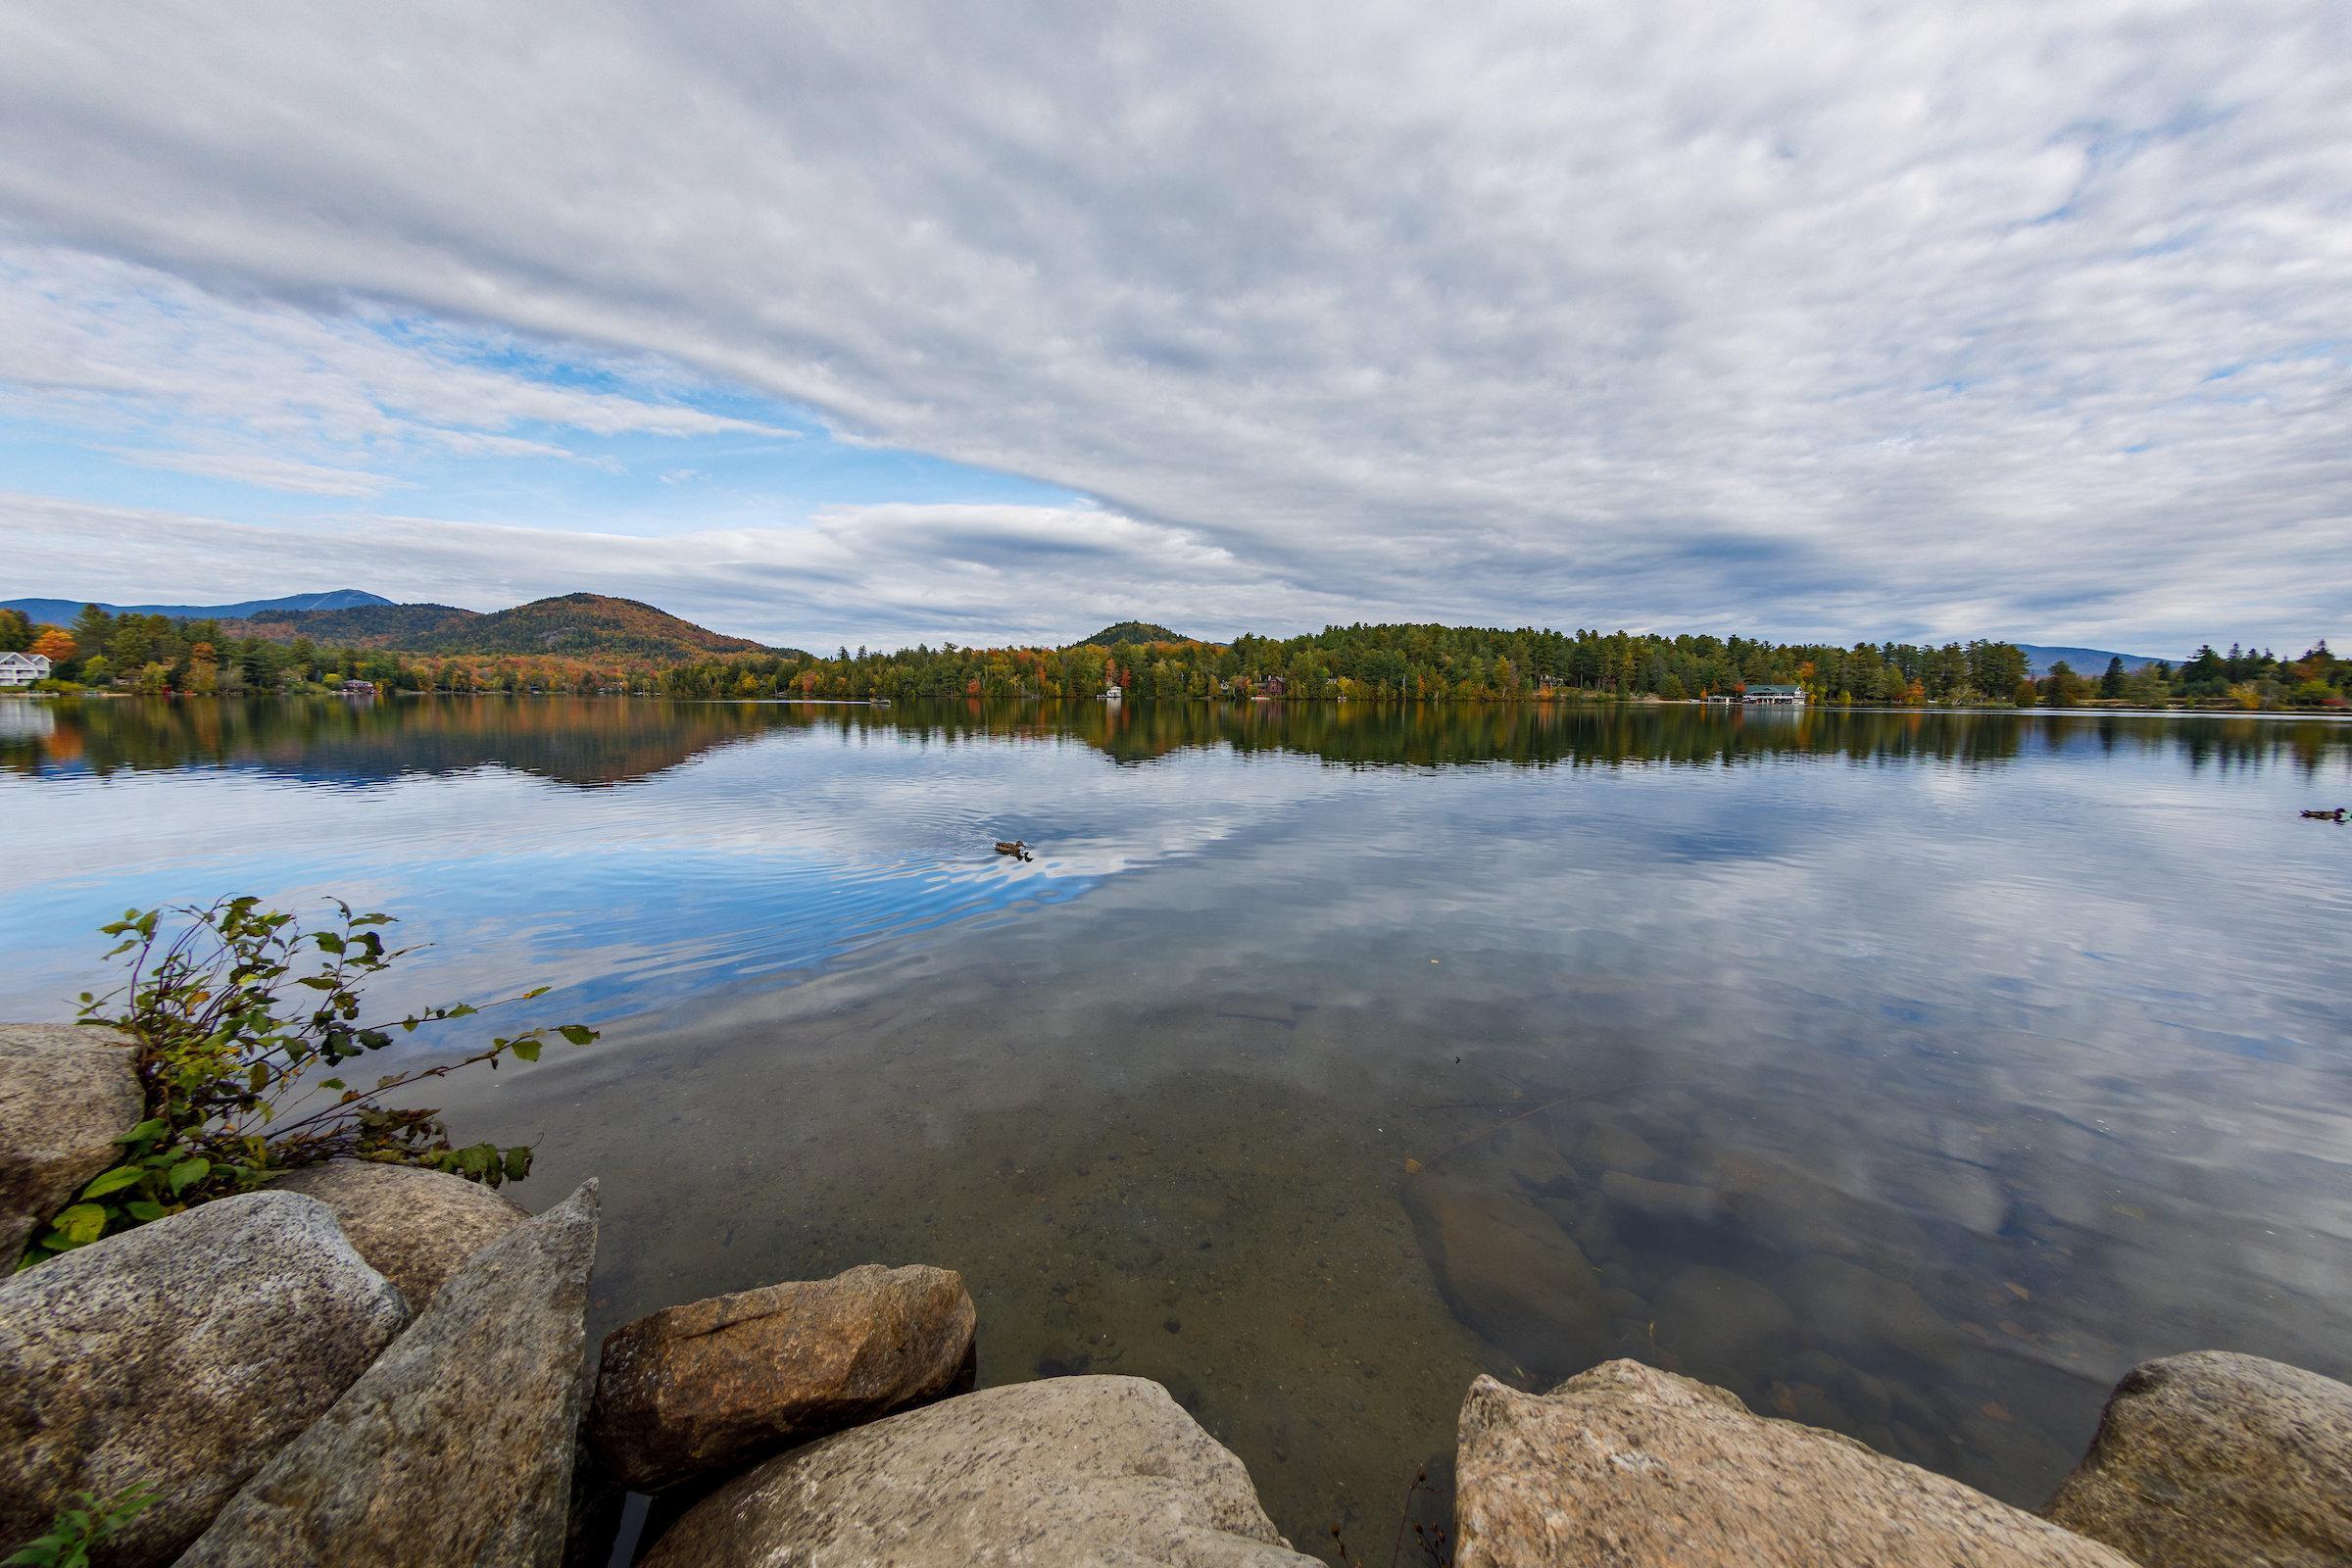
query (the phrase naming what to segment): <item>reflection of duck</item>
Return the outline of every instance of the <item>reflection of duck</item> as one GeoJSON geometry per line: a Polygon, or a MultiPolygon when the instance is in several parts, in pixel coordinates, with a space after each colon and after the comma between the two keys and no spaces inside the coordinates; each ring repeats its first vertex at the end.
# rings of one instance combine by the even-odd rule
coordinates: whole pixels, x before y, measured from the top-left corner
{"type": "Polygon", "coordinates": [[[994,847],[997,853],[1010,856],[1027,862],[1033,858],[1024,841],[995,841],[994,847]]]}
{"type": "Polygon", "coordinates": [[[2305,809],[2300,812],[2303,818],[2329,820],[2340,823],[2346,821],[2347,809],[2343,808],[2338,808],[2331,810],[2324,809],[2305,809]]]}

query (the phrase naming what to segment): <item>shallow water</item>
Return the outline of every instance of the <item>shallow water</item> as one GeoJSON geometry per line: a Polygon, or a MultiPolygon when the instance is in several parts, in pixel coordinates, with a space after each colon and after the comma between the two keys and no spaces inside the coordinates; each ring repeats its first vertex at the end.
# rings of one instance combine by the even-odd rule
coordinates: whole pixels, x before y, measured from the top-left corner
{"type": "Polygon", "coordinates": [[[1431,1467],[1416,1515],[1443,1516],[1454,1409],[1475,1371],[1541,1386],[1613,1353],[1672,1366],[2032,1505],[2086,1443],[2106,1388],[2141,1356],[2218,1346],[2351,1375],[2352,830],[2297,819],[2298,808],[2352,803],[2352,724],[2253,717],[1155,706],[796,708],[595,700],[0,705],[0,1017],[60,1018],[101,974],[94,926],[124,908],[247,890],[283,904],[337,895],[397,913],[416,942],[395,1005],[553,981],[549,1014],[598,1022],[603,1041],[441,1095],[462,1136],[538,1140],[537,1207],[591,1172],[606,1178],[593,1333],[670,1301],[878,1259],[958,1267],[980,1304],[983,1382],[1090,1369],[1159,1378],[1247,1462],[1280,1527],[1310,1549],[1390,1540],[1415,1467],[1431,1467]],[[1015,836],[1038,850],[1022,864],[989,849],[1015,836]]]}

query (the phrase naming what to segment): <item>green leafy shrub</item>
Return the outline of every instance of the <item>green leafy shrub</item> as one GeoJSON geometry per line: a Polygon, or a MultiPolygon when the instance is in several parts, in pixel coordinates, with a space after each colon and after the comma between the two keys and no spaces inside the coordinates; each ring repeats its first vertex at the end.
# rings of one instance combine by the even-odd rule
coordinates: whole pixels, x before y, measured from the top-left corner
{"type": "Polygon", "coordinates": [[[71,1505],[57,1515],[48,1531],[0,1562],[0,1568],[88,1568],[89,1549],[125,1525],[157,1499],[155,1490],[139,1482],[102,1502],[90,1492],[74,1494],[71,1505]]]}
{"type": "Polygon", "coordinates": [[[100,930],[119,941],[106,959],[127,958],[128,979],[115,992],[80,997],[80,1021],[115,1028],[134,1041],[146,1117],[121,1138],[122,1161],[94,1178],[28,1250],[19,1268],[208,1200],[259,1189],[276,1173],[343,1156],[444,1171],[494,1187],[528,1175],[530,1147],[453,1146],[438,1110],[392,1105],[387,1098],[410,1085],[509,1056],[534,1062],[551,1036],[585,1046],[597,1033],[579,1024],[536,1027],[498,1038],[464,1057],[379,1077],[372,1088],[352,1088],[337,1072],[346,1064],[421,1028],[544,996],[545,986],[492,1004],[436,1005],[381,1024],[364,1020],[360,988],[415,948],[386,948],[380,929],[394,920],[332,901],[338,917],[321,930],[243,896],[201,906],[130,912],[100,930]]]}

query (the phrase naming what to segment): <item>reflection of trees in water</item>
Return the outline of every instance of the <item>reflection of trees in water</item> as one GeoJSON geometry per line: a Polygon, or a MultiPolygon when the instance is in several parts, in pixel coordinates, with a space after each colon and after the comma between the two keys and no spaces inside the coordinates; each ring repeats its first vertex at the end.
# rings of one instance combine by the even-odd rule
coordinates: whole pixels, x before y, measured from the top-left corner
{"type": "Polygon", "coordinates": [[[873,724],[949,740],[994,736],[1080,740],[1122,762],[1144,762],[1184,749],[1204,747],[1311,756],[1339,765],[1445,767],[1497,762],[1533,766],[1655,762],[1717,765],[1763,758],[1818,756],[1859,760],[1921,759],[1967,764],[2005,762],[2029,752],[2180,749],[2195,765],[2287,761],[2306,771],[2352,755],[2352,725],[2321,719],[2083,713],[2067,715],[1959,710],[1730,710],[1691,706],[1534,704],[995,703],[976,701],[950,704],[793,710],[789,723],[853,732],[873,724]]]}
{"type": "Polygon", "coordinates": [[[942,701],[880,709],[554,697],[542,699],[112,701],[42,705],[47,726],[0,727],[0,767],[28,774],[75,767],[98,773],[201,766],[244,768],[315,781],[363,784],[410,773],[444,774],[493,764],[586,788],[645,778],[714,748],[772,733],[894,733],[927,743],[983,740],[1077,741],[1127,764],[1198,748],[1310,756],[1339,766],[1724,764],[1784,756],[1998,764],[2025,754],[2084,749],[2178,752],[2194,768],[2285,764],[2307,773],[2352,756],[2352,725],[2315,718],[1811,710],[1743,710],[1690,707],[1503,704],[1436,705],[942,701]]]}
{"type": "Polygon", "coordinates": [[[195,766],[248,769],[309,781],[365,784],[411,773],[442,775],[493,764],[586,788],[643,779],[711,749],[772,729],[772,709],[555,697],[546,699],[287,700],[115,700],[61,704],[52,735],[20,743],[0,733],[0,767],[24,773],[75,766],[100,774],[195,766]]]}

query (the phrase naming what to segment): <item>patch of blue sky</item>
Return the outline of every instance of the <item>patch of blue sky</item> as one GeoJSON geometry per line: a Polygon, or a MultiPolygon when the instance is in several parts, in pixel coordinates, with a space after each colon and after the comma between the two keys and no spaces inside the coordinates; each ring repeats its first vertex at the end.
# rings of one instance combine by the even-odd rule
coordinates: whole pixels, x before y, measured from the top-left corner
{"type": "MultiPolygon", "coordinates": [[[[102,506],[224,516],[252,520],[312,515],[339,510],[382,511],[400,486],[387,483],[378,494],[348,497],[290,491],[203,474],[193,474],[135,460],[130,453],[192,454],[201,449],[181,447],[157,430],[71,430],[45,420],[0,419],[0,490],[67,498],[102,506]]],[[[368,466],[368,471],[382,475],[385,469],[368,466]]]]}
{"type": "MultiPolygon", "coordinates": [[[[1069,504],[1078,499],[1068,488],[911,450],[836,438],[808,412],[742,394],[703,389],[690,399],[651,396],[635,382],[598,387],[647,402],[669,403],[777,430],[730,429],[675,434],[637,430],[605,434],[548,421],[520,421],[486,430],[456,429],[447,442],[415,425],[396,438],[357,443],[265,442],[245,430],[118,409],[0,416],[0,466],[10,489],[68,497],[96,504],[254,519],[383,512],[469,520],[654,535],[716,526],[795,523],[829,508],[872,504],[1069,504]],[[305,464],[306,469],[281,472],[191,471],[225,460],[305,464]],[[468,449],[467,437],[486,436],[501,447],[468,449]]],[[[563,367],[516,350],[516,364],[554,381],[563,367]]],[[[607,372],[583,367],[575,385],[607,379],[607,372]]]]}

